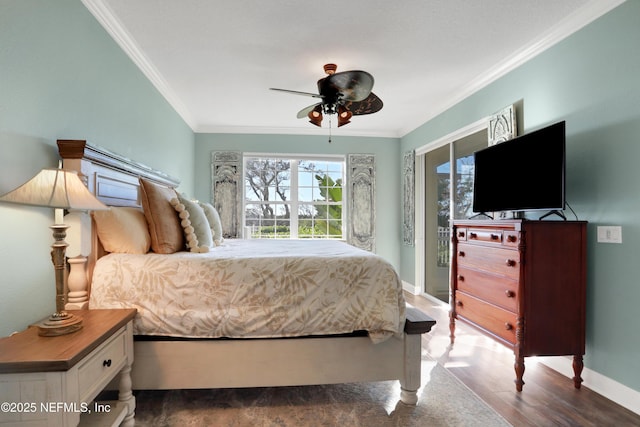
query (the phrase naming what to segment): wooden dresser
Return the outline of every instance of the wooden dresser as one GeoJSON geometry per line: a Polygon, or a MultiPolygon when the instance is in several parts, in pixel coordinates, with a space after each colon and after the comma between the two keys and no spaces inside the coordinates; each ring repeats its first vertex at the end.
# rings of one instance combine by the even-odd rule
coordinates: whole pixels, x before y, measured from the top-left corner
{"type": "Polygon", "coordinates": [[[521,391],[523,386],[524,356],[541,356],[573,355],[574,385],[580,389],[585,347],[586,232],[586,221],[534,221],[516,219],[512,220],[454,220],[452,237],[453,249],[450,295],[451,308],[450,317],[451,343],[455,338],[455,320],[461,320],[476,327],[513,350],[515,354],[516,390],[521,391]]]}

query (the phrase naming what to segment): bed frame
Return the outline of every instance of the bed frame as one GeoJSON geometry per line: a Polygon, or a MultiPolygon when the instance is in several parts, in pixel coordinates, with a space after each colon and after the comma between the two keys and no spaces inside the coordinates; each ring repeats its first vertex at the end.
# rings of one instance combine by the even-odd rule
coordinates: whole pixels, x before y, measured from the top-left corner
{"type": "MultiPolygon", "coordinates": [[[[412,307],[407,307],[407,319],[402,338],[393,337],[376,345],[366,336],[311,337],[274,339],[214,339],[167,341],[137,340],[134,344],[135,362],[131,374],[134,389],[183,389],[306,385],[391,380],[399,380],[401,387],[400,399],[406,404],[415,405],[418,399],[417,392],[421,384],[421,334],[429,332],[436,321],[412,307]]],[[[138,188],[138,177],[142,176],[149,180],[176,188],[179,183],[177,179],[82,140],[58,140],[59,153],[63,160],[63,168],[76,171],[92,193],[106,204],[113,206],[141,206],[138,188]]],[[[85,291],[74,284],[73,301],[68,304],[68,309],[87,308],[91,275],[96,261],[104,253],[93,227],[89,226],[77,230],[69,229],[69,234],[80,232],[85,235],[77,237],[91,240],[91,249],[83,276],[85,291]]]]}

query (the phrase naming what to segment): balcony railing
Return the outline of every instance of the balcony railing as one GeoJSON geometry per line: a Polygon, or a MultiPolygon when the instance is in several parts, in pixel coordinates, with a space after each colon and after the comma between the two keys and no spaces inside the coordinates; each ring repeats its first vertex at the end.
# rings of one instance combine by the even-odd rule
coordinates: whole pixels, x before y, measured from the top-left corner
{"type": "Polygon", "coordinates": [[[438,227],[437,234],[437,267],[448,267],[450,259],[450,227],[438,227]]]}

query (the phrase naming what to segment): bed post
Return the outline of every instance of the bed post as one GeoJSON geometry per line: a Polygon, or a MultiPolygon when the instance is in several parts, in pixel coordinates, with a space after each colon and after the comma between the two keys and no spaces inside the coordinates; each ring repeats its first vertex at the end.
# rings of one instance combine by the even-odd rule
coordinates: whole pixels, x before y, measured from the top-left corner
{"type": "Polygon", "coordinates": [[[85,256],[80,255],[67,259],[69,270],[67,278],[67,287],[68,291],[67,298],[67,302],[65,305],[65,310],[79,310],[88,309],[89,300],[88,291],[88,281],[86,265],[87,259],[85,256]]]}
{"type": "Polygon", "coordinates": [[[416,405],[418,400],[417,391],[421,385],[421,335],[417,334],[411,334],[405,333],[404,340],[404,367],[403,378],[400,383],[401,387],[401,394],[400,398],[402,402],[408,405],[416,405]]]}
{"type": "Polygon", "coordinates": [[[400,381],[401,389],[401,401],[408,405],[416,405],[418,400],[417,391],[421,385],[421,363],[422,349],[421,342],[422,334],[429,332],[436,322],[436,321],[419,310],[411,306],[407,305],[406,310],[406,320],[404,330],[404,369],[402,377],[400,381]]]}
{"type": "MultiPolygon", "coordinates": [[[[67,295],[65,308],[69,310],[88,309],[89,297],[89,274],[87,261],[92,252],[92,233],[91,218],[87,212],[70,212],[65,215],[64,220],[70,227],[68,233],[69,247],[67,251],[69,271],[67,277],[67,295]]],[[[58,151],[63,160],[62,169],[77,172],[78,176],[93,195],[95,195],[95,186],[90,182],[91,166],[83,157],[86,141],[58,140],[58,151]]]]}
{"type": "Polygon", "coordinates": [[[68,269],[67,280],[67,301],[65,307],[68,310],[79,310],[88,309],[89,299],[89,278],[87,272],[87,265],[88,257],[91,253],[92,224],[90,215],[86,212],[82,211],[74,211],[67,213],[64,217],[64,221],[69,227],[67,241],[69,245],[66,252],[67,256],[68,269]]]}

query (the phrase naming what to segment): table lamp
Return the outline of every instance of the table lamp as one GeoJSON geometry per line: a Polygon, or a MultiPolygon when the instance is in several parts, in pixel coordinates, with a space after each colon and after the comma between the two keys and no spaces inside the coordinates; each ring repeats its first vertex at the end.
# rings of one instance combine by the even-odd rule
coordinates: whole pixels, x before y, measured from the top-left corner
{"type": "Polygon", "coordinates": [[[81,318],[65,311],[66,293],[64,277],[65,267],[65,252],[68,245],[65,241],[67,226],[63,222],[63,210],[105,210],[109,208],[94,197],[80,179],[76,172],[59,169],[43,169],[34,177],[16,189],[0,197],[0,201],[19,204],[55,208],[55,224],[50,227],[53,231],[54,241],[51,254],[54,267],[56,290],[56,311],[47,319],[37,324],[40,336],[58,336],[74,332],[82,328],[82,322],[81,318]]]}

